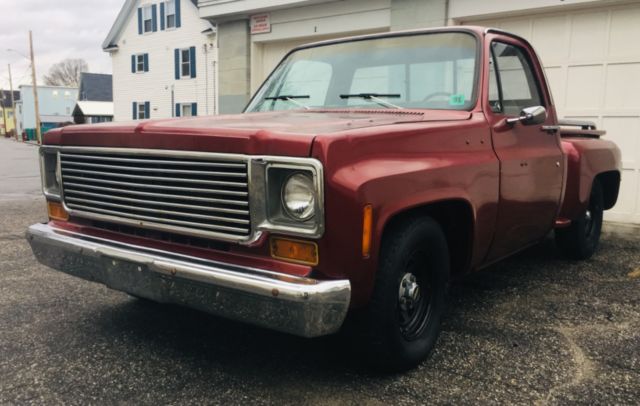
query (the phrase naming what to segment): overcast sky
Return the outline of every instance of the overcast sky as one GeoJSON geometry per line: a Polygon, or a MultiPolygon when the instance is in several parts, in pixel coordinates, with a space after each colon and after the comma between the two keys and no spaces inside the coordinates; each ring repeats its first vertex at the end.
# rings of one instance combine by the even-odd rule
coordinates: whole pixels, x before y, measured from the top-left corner
{"type": "Polygon", "coordinates": [[[90,72],[103,73],[111,73],[111,62],[108,54],[102,51],[101,45],[125,0],[0,0],[1,19],[0,26],[0,88],[9,89],[7,66],[10,62],[15,90],[19,84],[31,84],[31,79],[28,61],[18,54],[6,49],[10,48],[28,56],[28,29],[32,30],[33,34],[37,79],[39,84],[43,83],[42,79],[51,65],[65,58],[83,58],[88,62],[90,72]]]}

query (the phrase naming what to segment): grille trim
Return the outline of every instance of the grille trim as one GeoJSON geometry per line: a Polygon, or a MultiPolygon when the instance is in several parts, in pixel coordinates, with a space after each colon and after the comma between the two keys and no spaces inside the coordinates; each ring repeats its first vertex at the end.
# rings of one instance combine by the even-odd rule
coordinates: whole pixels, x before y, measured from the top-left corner
{"type": "MultiPolygon", "coordinates": [[[[138,172],[157,172],[157,169],[131,166],[110,165],[68,161],[65,165],[83,167],[89,167],[103,169],[115,169],[138,172]]],[[[246,177],[246,173],[218,172],[213,172],[189,170],[165,169],[162,171],[171,174],[180,174],[203,175],[247,178],[246,177]]]]}
{"type": "MultiPolygon", "coordinates": [[[[63,168],[67,172],[82,174],[86,174],[102,176],[123,178],[132,179],[136,179],[156,181],[174,182],[174,179],[165,177],[149,176],[125,174],[119,173],[111,173],[107,172],[86,170],[63,168]]],[[[248,186],[246,182],[213,181],[194,179],[180,179],[181,182],[196,184],[227,186],[234,186],[241,187],[248,186]]]]}
{"type": "MultiPolygon", "coordinates": [[[[96,186],[92,185],[82,185],[71,182],[67,182],[66,184],[72,186],[80,186],[86,189],[107,191],[116,192],[124,194],[147,196],[154,197],[158,197],[177,198],[188,199],[179,195],[154,193],[150,192],[135,191],[129,190],[120,190],[112,188],[96,186]]],[[[206,198],[199,197],[195,196],[190,196],[187,198],[190,200],[207,202],[222,203],[230,205],[248,206],[248,202],[244,201],[237,201],[224,199],[206,198]]]]}
{"type": "Polygon", "coordinates": [[[62,190],[62,202],[71,215],[97,220],[232,242],[249,243],[259,238],[260,232],[255,232],[249,198],[251,161],[248,155],[205,153],[186,151],[147,150],[110,148],[67,147],[58,151],[58,175],[62,190]]]}
{"type": "Polygon", "coordinates": [[[232,218],[228,218],[190,213],[186,212],[180,212],[169,210],[160,210],[143,207],[139,207],[128,205],[118,204],[73,197],[67,197],[66,200],[70,201],[79,202],[82,204],[91,204],[114,208],[120,208],[135,211],[162,214],[169,214],[177,216],[198,219],[221,221],[239,224],[249,224],[249,220],[245,220],[232,218]]]}
{"type": "Polygon", "coordinates": [[[68,193],[78,194],[92,197],[105,198],[128,202],[139,202],[143,204],[153,204],[161,206],[183,208],[188,209],[199,210],[223,213],[240,214],[249,215],[249,210],[230,209],[215,207],[207,207],[177,203],[171,203],[159,201],[151,201],[147,200],[130,198],[119,196],[111,196],[72,189],[67,189],[68,193]]]}
{"type": "Polygon", "coordinates": [[[209,162],[199,162],[177,161],[165,161],[148,159],[124,158],[105,157],[97,156],[91,156],[79,154],[72,154],[60,153],[61,158],[62,157],[89,158],[101,161],[116,161],[138,163],[151,163],[173,165],[187,164],[195,166],[209,166],[222,167],[241,168],[245,166],[242,164],[229,163],[209,162]]]}
{"type": "MultiPolygon", "coordinates": [[[[168,222],[175,224],[188,225],[200,227],[204,227],[209,228],[215,230],[225,230],[232,231],[241,230],[243,229],[229,227],[217,226],[203,226],[202,224],[193,222],[174,220],[165,220],[168,222]]],[[[81,208],[85,208],[90,210],[94,210],[109,214],[115,214],[119,216],[120,212],[110,210],[96,209],[78,205],[81,208]]],[[[155,220],[155,218],[147,216],[139,215],[132,215],[132,217],[142,219],[155,220]]]]}
{"type": "MultiPolygon", "coordinates": [[[[142,188],[162,189],[169,190],[183,191],[200,192],[200,190],[192,188],[178,187],[159,185],[139,185],[134,183],[126,182],[111,181],[99,179],[91,179],[92,182],[111,184],[117,185],[130,186],[138,186],[142,188]]],[[[218,189],[210,190],[202,190],[202,193],[221,194],[230,194],[240,196],[247,196],[247,192],[239,192],[227,191],[218,189]]],[[[85,180],[85,178],[79,177],[70,176],[66,176],[67,179],[85,180]]]]}

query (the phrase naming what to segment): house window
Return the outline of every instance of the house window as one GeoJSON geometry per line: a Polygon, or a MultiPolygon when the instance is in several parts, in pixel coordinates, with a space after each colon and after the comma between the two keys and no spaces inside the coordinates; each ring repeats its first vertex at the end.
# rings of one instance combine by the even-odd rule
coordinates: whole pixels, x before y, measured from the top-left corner
{"type": "Polygon", "coordinates": [[[191,67],[190,60],[190,54],[189,49],[183,49],[179,52],[181,52],[181,77],[190,76],[191,67]]]}
{"type": "Polygon", "coordinates": [[[138,103],[138,119],[144,119],[148,118],[148,115],[146,111],[146,107],[145,103],[141,102],[143,103],[138,103]]]}
{"type": "Polygon", "coordinates": [[[174,28],[176,27],[176,4],[175,0],[170,0],[165,2],[165,8],[166,12],[165,19],[165,25],[167,29],[174,28]]]}
{"type": "Polygon", "coordinates": [[[149,70],[149,57],[147,52],[143,54],[137,54],[131,55],[131,73],[148,72],[149,70]]]}
{"type": "Polygon", "coordinates": [[[52,94],[54,97],[58,96],[58,90],[54,90],[53,89],[52,94]]]}
{"type": "Polygon", "coordinates": [[[143,32],[145,33],[154,31],[153,30],[153,26],[152,9],[151,5],[149,5],[142,8],[143,18],[143,32]]]}
{"type": "Polygon", "coordinates": [[[196,78],[196,48],[194,47],[180,49],[176,47],[174,56],[175,66],[175,79],[178,80],[185,77],[196,78]]]}
{"type": "Polygon", "coordinates": [[[178,117],[186,117],[197,116],[197,103],[177,103],[175,106],[175,116],[178,117]]]}
{"type": "Polygon", "coordinates": [[[150,118],[150,102],[133,102],[132,108],[133,118],[134,120],[139,119],[146,119],[150,118]]]}

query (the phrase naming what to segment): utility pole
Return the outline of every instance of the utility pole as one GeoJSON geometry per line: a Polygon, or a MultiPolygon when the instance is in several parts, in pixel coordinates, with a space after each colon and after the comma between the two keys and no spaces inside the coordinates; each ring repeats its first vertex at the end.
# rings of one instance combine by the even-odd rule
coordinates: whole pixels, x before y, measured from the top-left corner
{"type": "Polygon", "coordinates": [[[37,86],[35,66],[33,46],[32,36],[32,32],[30,29],[29,32],[30,54],[32,73],[32,78],[34,101],[35,114],[36,128],[36,133],[37,143],[41,145],[41,127],[39,111],[39,104],[38,99],[37,86]]]}
{"type": "Polygon", "coordinates": [[[6,109],[6,105],[4,95],[4,91],[1,87],[0,90],[0,106],[2,109],[2,117],[4,129],[4,132],[5,136],[8,136],[7,124],[6,122],[7,118],[6,109]]]}
{"type": "Polygon", "coordinates": [[[8,66],[9,80],[10,88],[10,92],[11,102],[13,113],[14,130],[15,134],[16,140],[19,140],[18,128],[17,125],[16,110],[14,96],[12,82],[11,67],[9,63],[8,66]]]}

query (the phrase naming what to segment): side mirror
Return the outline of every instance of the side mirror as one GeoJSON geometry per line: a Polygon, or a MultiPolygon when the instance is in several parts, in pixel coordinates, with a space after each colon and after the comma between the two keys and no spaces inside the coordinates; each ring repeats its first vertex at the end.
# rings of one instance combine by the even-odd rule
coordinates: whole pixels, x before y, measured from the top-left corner
{"type": "Polygon", "coordinates": [[[523,109],[520,113],[519,117],[508,118],[506,121],[508,124],[512,125],[518,122],[524,125],[535,125],[544,123],[547,117],[547,113],[545,108],[541,106],[531,106],[523,109]]]}

